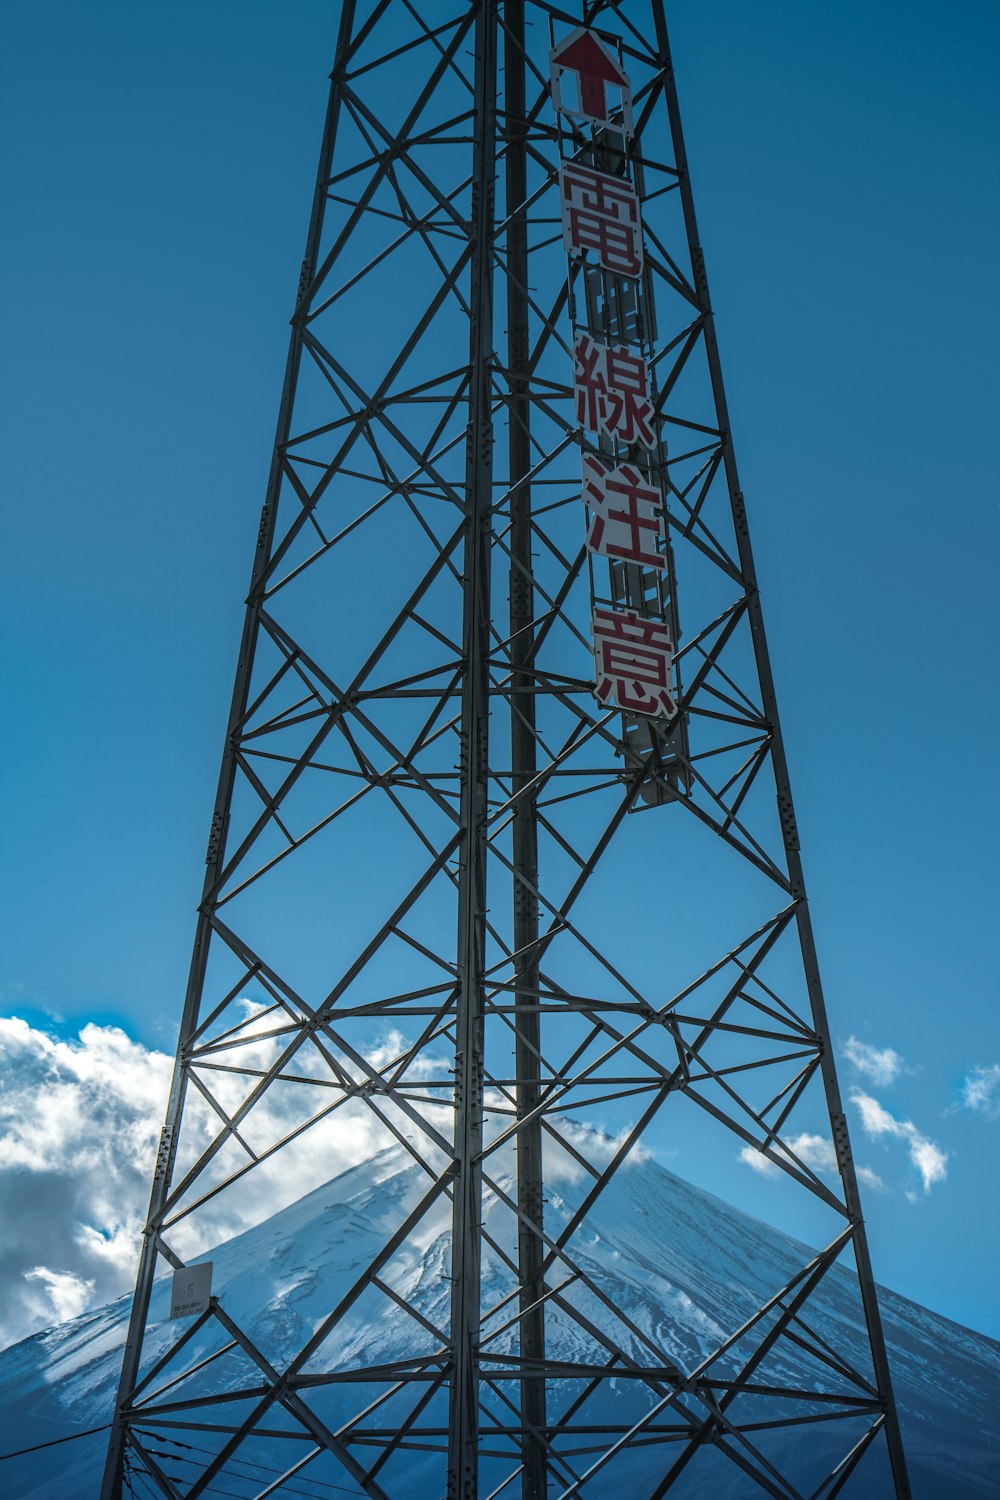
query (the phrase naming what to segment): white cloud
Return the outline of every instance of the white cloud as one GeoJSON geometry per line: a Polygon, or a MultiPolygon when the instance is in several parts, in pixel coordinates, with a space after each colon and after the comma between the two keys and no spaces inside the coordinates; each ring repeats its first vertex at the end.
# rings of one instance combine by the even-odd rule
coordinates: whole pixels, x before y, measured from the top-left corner
{"type": "MultiPolygon", "coordinates": [[[[839,1171],[836,1153],[832,1140],[815,1134],[803,1133],[789,1139],[788,1143],[791,1149],[804,1163],[815,1171],[829,1177],[839,1176],[839,1171]]],[[[855,1163],[856,1175],[861,1183],[875,1190],[884,1190],[885,1184],[871,1167],[855,1163]]]]}
{"type": "Polygon", "coordinates": [[[777,1176],[781,1169],[771,1160],[755,1147],[748,1145],[741,1148],[737,1158],[761,1176],[777,1176]]]}
{"type": "MultiPolygon", "coordinates": [[[[115,1026],[84,1025],[77,1038],[58,1039],[18,1018],[0,1018],[0,1347],[131,1290],[173,1059],[140,1045],[115,1026]]],[[[353,1101],[305,1133],[298,1146],[280,1152],[241,1180],[239,1192],[219,1195],[194,1221],[175,1230],[170,1239],[183,1255],[219,1242],[266,1217],[386,1144],[390,1137],[364,1105],[353,1101]]],[[[299,1088],[292,1097],[274,1090],[250,1115],[242,1133],[260,1150],[267,1147],[303,1118],[302,1095],[319,1091],[299,1088]]],[[[184,1156],[190,1161],[221,1128],[219,1118],[192,1088],[185,1113],[184,1156]]],[[[235,1075],[216,1074],[215,1093],[224,1110],[233,1111],[246,1092],[247,1082],[235,1075]]],[[[250,1068],[270,1065],[280,1043],[271,1036],[243,1048],[242,1059],[250,1068]]],[[[218,1157],[217,1178],[227,1174],[246,1154],[224,1148],[218,1157]]],[[[390,1062],[398,1048],[398,1039],[388,1037],[381,1062],[390,1062]]],[[[244,1013],[252,1019],[256,1008],[244,1002],[244,1013]]],[[[313,1096],[307,1109],[320,1107],[313,1096]]]]}
{"type": "Polygon", "coordinates": [[[856,1090],[851,1096],[852,1102],[860,1112],[863,1128],[870,1138],[876,1139],[886,1136],[903,1140],[906,1144],[911,1162],[921,1178],[924,1194],[928,1193],[934,1184],[946,1180],[948,1154],[923,1134],[910,1120],[898,1120],[874,1098],[856,1090]]]}
{"type": "Polygon", "coordinates": [[[95,1287],[94,1282],[66,1272],[55,1272],[43,1266],[38,1266],[25,1271],[24,1278],[28,1283],[37,1282],[42,1284],[55,1311],[57,1320],[62,1321],[79,1316],[87,1307],[93,1295],[95,1287]]]}
{"type": "Polygon", "coordinates": [[[903,1057],[891,1047],[877,1048],[851,1035],[844,1046],[844,1054],[857,1070],[878,1086],[886,1087],[892,1084],[906,1068],[903,1057]]]}
{"type": "Polygon", "coordinates": [[[993,1120],[1000,1118],[1000,1063],[986,1066],[975,1066],[963,1079],[959,1087],[959,1107],[993,1120]]]}
{"type": "MultiPolygon", "coordinates": [[[[808,1132],[803,1132],[786,1139],[786,1143],[791,1153],[806,1165],[819,1174],[834,1178],[839,1176],[837,1157],[832,1141],[825,1137],[808,1132]]],[[[781,1170],[776,1164],[754,1147],[746,1146],[738,1154],[740,1160],[760,1174],[766,1176],[775,1175],[781,1170]]],[[[880,1178],[869,1166],[856,1166],[856,1172],[859,1180],[872,1189],[881,1190],[885,1185],[880,1178]]],[[[776,1141],[775,1150],[780,1152],[782,1146],[776,1141]]]]}
{"type": "Polygon", "coordinates": [[[788,1144],[791,1151],[813,1170],[831,1175],[836,1175],[838,1168],[836,1153],[831,1140],[812,1133],[802,1133],[789,1139],[788,1144]]]}
{"type": "Polygon", "coordinates": [[[131,1282],[150,1173],[169,1078],[170,1058],[135,1043],[117,1027],[86,1025],[75,1039],[57,1039],[17,1018],[0,1018],[0,1345],[124,1292],[131,1282]]]}

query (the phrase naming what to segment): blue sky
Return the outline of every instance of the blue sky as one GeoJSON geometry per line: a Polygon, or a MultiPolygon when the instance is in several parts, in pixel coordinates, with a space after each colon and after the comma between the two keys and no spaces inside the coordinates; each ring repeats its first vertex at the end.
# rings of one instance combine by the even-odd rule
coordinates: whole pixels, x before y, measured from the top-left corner
{"type": "MultiPolygon", "coordinates": [[[[997,899],[995,570],[1000,513],[992,438],[997,402],[997,67],[1000,14],[991,3],[796,5],[680,2],[669,9],[681,100],[789,755],[820,954],[844,1076],[947,1156],[946,1176],[924,1193],[906,1129],[854,1129],[859,1153],[888,1184],[866,1200],[877,1275],[898,1290],[1000,1337],[995,1261],[1000,1042],[992,945],[997,899]]],[[[335,3],[178,3],[167,9],[107,2],[93,9],[63,2],[22,8],[8,20],[3,99],[8,227],[3,239],[6,519],[3,947],[0,1012],[70,1041],[87,1022],[118,1023],[144,1048],[173,1049],[251,551],[266,470],[336,27],[335,3]]]]}

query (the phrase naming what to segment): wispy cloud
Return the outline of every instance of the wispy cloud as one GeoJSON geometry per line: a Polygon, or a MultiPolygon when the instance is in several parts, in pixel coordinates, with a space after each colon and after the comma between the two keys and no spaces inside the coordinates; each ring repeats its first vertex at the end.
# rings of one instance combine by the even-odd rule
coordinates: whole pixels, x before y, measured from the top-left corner
{"type": "MultiPolygon", "coordinates": [[[[834,1146],[830,1139],[813,1133],[804,1132],[788,1138],[787,1143],[789,1151],[803,1163],[819,1174],[832,1178],[839,1175],[838,1163],[834,1146]]],[[[752,1146],[745,1146],[738,1154],[740,1160],[762,1175],[777,1175],[781,1170],[778,1165],[752,1146]]],[[[867,1165],[856,1166],[857,1178],[870,1189],[883,1190],[885,1185],[881,1178],[867,1165]]],[[[775,1148],[780,1154],[781,1146],[775,1142],[775,1148]]]]}
{"type": "Polygon", "coordinates": [[[1000,1064],[995,1063],[987,1066],[976,1066],[967,1073],[959,1085],[959,1107],[992,1120],[1000,1119],[1000,1064]]]}
{"type": "Polygon", "coordinates": [[[41,1283],[58,1321],[68,1320],[78,1316],[89,1306],[95,1290],[95,1283],[72,1273],[52,1271],[42,1266],[36,1266],[24,1272],[24,1280],[29,1283],[41,1283]]]}
{"type": "Polygon", "coordinates": [[[899,1139],[905,1142],[911,1163],[919,1174],[925,1194],[929,1193],[933,1185],[946,1179],[947,1173],[948,1154],[926,1136],[909,1120],[896,1119],[877,1099],[856,1090],[851,1096],[852,1102],[859,1111],[863,1128],[871,1139],[887,1137],[899,1139]]]}
{"type": "Polygon", "coordinates": [[[878,1048],[864,1042],[852,1035],[848,1039],[843,1049],[845,1057],[859,1072],[877,1086],[884,1087],[891,1085],[906,1069],[903,1057],[892,1047],[878,1048]]]}
{"type": "Polygon", "coordinates": [[[737,1158],[761,1176],[776,1176],[780,1171],[779,1167],[760,1151],[749,1145],[740,1148],[737,1158]]]}

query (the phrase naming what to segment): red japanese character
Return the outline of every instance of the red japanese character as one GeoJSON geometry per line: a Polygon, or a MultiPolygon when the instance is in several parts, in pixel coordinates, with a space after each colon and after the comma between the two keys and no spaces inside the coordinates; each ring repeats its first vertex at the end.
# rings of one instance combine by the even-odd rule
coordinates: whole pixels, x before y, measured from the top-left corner
{"type": "Polygon", "coordinates": [[[584,498],[592,517],[587,536],[587,546],[593,552],[662,571],[666,570],[666,557],[656,544],[663,539],[662,498],[659,492],[647,485],[638,469],[629,464],[608,470],[600,461],[586,454],[583,460],[584,498]]]}
{"type": "Polygon", "coordinates": [[[630,277],[637,277],[642,270],[643,260],[639,199],[628,181],[573,163],[569,163],[559,169],[564,244],[569,255],[592,251],[603,269],[630,277]]]}
{"type": "Polygon", "coordinates": [[[651,450],[654,446],[655,438],[651,423],[653,408],[649,396],[649,377],[645,359],[623,347],[608,347],[583,334],[576,341],[574,382],[577,421],[588,430],[605,434],[627,444],[638,443],[651,450]]]}
{"type": "Polygon", "coordinates": [[[677,711],[671,676],[673,646],[665,624],[644,618],[633,611],[597,608],[593,616],[592,629],[596,671],[595,695],[601,703],[652,717],[673,717],[677,711]]]}

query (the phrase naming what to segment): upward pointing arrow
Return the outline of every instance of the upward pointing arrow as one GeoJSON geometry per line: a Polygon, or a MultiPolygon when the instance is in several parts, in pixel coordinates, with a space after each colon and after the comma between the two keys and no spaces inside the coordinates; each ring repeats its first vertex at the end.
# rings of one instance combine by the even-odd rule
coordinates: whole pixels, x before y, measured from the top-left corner
{"type": "Polygon", "coordinates": [[[628,76],[591,31],[581,30],[569,38],[563,46],[552,51],[551,60],[553,65],[575,72],[579,75],[581,113],[603,121],[607,119],[606,84],[611,83],[623,89],[628,89],[628,76]]]}

